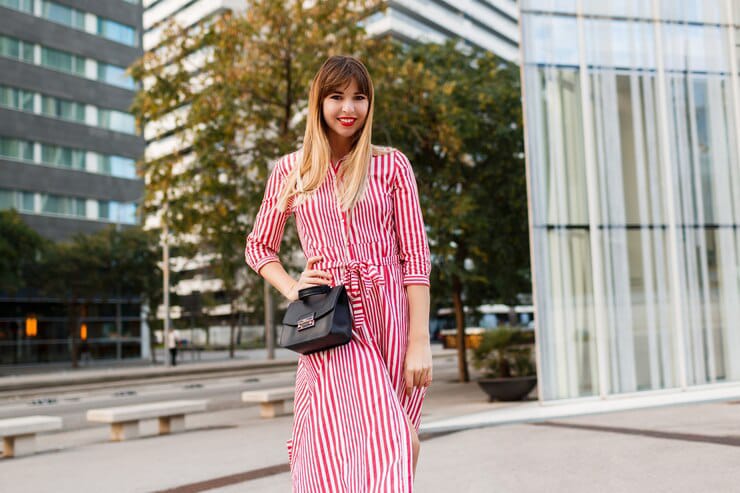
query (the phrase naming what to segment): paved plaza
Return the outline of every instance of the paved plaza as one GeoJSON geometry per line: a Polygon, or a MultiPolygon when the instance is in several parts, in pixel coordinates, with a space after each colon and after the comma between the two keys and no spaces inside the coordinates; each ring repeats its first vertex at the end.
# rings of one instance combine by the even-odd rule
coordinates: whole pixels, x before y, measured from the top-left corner
{"type": "MultiPolygon", "coordinates": [[[[740,492],[740,404],[733,399],[708,403],[687,404],[523,422],[478,428],[472,419],[456,431],[427,431],[422,434],[422,448],[416,479],[416,491],[423,493],[548,492],[740,492]]],[[[0,492],[8,492],[197,492],[290,492],[290,480],[284,443],[290,432],[291,416],[262,420],[257,407],[245,405],[236,409],[214,410],[187,417],[187,432],[168,436],[156,436],[156,420],[142,422],[142,438],[118,443],[109,442],[107,425],[39,435],[37,455],[0,460],[0,492]]],[[[424,408],[423,429],[434,430],[434,423],[443,423],[465,416],[506,415],[528,419],[530,407],[542,407],[534,400],[523,403],[489,403],[475,383],[455,383],[454,364],[437,373],[424,408]]]]}

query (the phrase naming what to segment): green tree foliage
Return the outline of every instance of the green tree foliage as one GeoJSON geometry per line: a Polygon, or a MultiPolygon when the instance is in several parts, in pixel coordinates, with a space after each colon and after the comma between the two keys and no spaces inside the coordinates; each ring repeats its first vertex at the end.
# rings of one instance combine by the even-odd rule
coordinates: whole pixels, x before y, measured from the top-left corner
{"type": "MultiPolygon", "coordinates": [[[[364,31],[358,23],[377,7],[378,2],[339,0],[309,2],[273,0],[249,0],[244,15],[227,14],[191,28],[168,27],[166,40],[160,48],[146,55],[131,67],[132,74],[145,88],[137,94],[132,110],[141,126],[179,108],[177,129],[182,152],[140,162],[147,184],[145,207],[146,213],[160,213],[167,201],[169,228],[183,246],[185,238],[197,239],[184,254],[198,252],[213,255],[211,266],[214,276],[224,281],[223,288],[231,304],[232,334],[241,302],[258,307],[264,290],[256,289],[257,275],[245,274],[244,239],[260,206],[271,165],[279,156],[298,149],[304,131],[308,91],[311,79],[325,58],[334,54],[353,54],[361,57],[373,43],[366,43],[364,31]]],[[[296,244],[294,230],[286,231],[287,252],[296,244]]]]}
{"type": "Polygon", "coordinates": [[[12,295],[25,288],[33,287],[40,274],[37,264],[49,247],[50,243],[25,224],[18,213],[14,210],[0,211],[0,293],[12,295]]]}
{"type": "Polygon", "coordinates": [[[470,47],[461,49],[449,40],[445,45],[397,46],[395,55],[377,68],[378,110],[376,135],[405,152],[414,164],[433,257],[433,306],[449,306],[451,301],[456,311],[461,381],[469,380],[463,334],[463,304],[473,307],[484,301],[498,300],[516,305],[517,294],[530,291],[526,193],[519,77],[519,68],[488,52],[470,47]]]}
{"type": "Polygon", "coordinates": [[[62,300],[66,305],[68,333],[73,343],[72,365],[76,366],[79,321],[91,302],[103,302],[116,298],[141,298],[143,303],[149,303],[150,323],[151,328],[157,306],[161,301],[161,275],[157,263],[160,256],[156,238],[152,232],[145,232],[138,228],[128,228],[118,231],[112,226],[97,233],[88,235],[79,234],[68,241],[55,243],[43,238],[23,222],[19,214],[12,210],[0,212],[0,293],[12,296],[22,290],[26,296],[44,296],[62,300]]]}

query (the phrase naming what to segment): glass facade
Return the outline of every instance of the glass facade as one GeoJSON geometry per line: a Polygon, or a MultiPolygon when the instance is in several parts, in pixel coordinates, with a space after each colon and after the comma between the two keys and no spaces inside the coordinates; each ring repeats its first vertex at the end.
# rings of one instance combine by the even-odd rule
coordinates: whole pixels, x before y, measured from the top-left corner
{"type": "Polygon", "coordinates": [[[9,37],[0,35],[0,56],[16,59],[30,63],[34,63],[34,46],[33,44],[9,37]]]}
{"type": "Polygon", "coordinates": [[[30,214],[46,214],[69,217],[98,220],[114,223],[118,223],[130,225],[137,224],[137,203],[99,200],[17,190],[0,189],[0,210],[7,209],[13,209],[30,214]]]}
{"type": "Polygon", "coordinates": [[[98,61],[64,51],[53,49],[39,44],[41,58],[37,64],[34,55],[35,44],[15,38],[0,35],[0,56],[11,58],[79,76],[95,80],[126,89],[132,90],[136,89],[134,81],[126,72],[126,68],[98,61]],[[87,63],[92,63],[93,67],[97,66],[97,73],[88,75],[86,69],[87,63]]]}
{"type": "Polygon", "coordinates": [[[7,86],[0,86],[0,105],[9,108],[85,124],[92,124],[88,121],[86,107],[91,109],[95,119],[93,124],[106,129],[129,134],[136,134],[136,128],[134,115],[116,110],[100,108],[75,101],[58,98],[7,86]],[[36,94],[40,97],[40,112],[36,111],[34,103],[36,94]]]}
{"type": "Polygon", "coordinates": [[[137,46],[137,33],[134,28],[108,19],[98,18],[97,23],[97,34],[102,37],[130,46],[137,46]]]}
{"type": "Polygon", "coordinates": [[[521,0],[523,80],[525,107],[541,397],[547,400],[669,389],[740,379],[740,207],[738,41],[739,3],[723,0],[641,1],[521,0]]]}
{"type": "MultiPolygon", "coordinates": [[[[134,47],[138,46],[137,30],[133,27],[61,4],[47,0],[37,0],[39,7],[38,15],[34,11],[34,0],[0,0],[0,6],[20,11],[32,15],[37,15],[47,20],[75,29],[87,32],[125,45],[134,47]],[[89,15],[92,20],[91,24],[85,20],[89,15]]],[[[129,3],[139,4],[138,0],[123,0],[129,3]]]]}
{"type": "Polygon", "coordinates": [[[134,159],[118,156],[101,154],[80,149],[5,137],[0,136],[0,158],[36,163],[34,150],[37,146],[41,155],[38,164],[42,164],[65,168],[83,170],[122,178],[137,179],[136,172],[136,164],[134,159]]]}
{"type": "Polygon", "coordinates": [[[53,2],[42,0],[41,3],[41,16],[45,19],[77,29],[81,30],[85,30],[85,13],[73,8],[53,2]]]}

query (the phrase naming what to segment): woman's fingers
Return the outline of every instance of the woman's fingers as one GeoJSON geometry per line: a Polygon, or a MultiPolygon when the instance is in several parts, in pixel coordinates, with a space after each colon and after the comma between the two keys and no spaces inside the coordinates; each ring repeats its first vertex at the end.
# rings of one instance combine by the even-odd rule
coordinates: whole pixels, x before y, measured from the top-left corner
{"type": "Polygon", "coordinates": [[[305,272],[302,273],[308,277],[323,277],[327,279],[331,279],[331,275],[327,272],[322,270],[311,269],[303,271],[305,272]]]}
{"type": "Polygon", "coordinates": [[[318,263],[322,258],[323,260],[323,255],[318,255],[316,256],[312,256],[307,259],[306,270],[311,269],[313,268],[314,264],[318,263]]]}

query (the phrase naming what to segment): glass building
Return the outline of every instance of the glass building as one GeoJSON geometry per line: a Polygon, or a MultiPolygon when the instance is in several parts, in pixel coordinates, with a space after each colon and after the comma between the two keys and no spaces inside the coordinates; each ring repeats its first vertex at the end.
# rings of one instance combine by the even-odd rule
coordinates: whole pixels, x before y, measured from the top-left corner
{"type": "Polygon", "coordinates": [[[740,381],[740,248],[740,0],[520,0],[522,70],[525,110],[527,163],[541,400],[607,396],[644,391],[684,390],[698,386],[740,381]]]}

